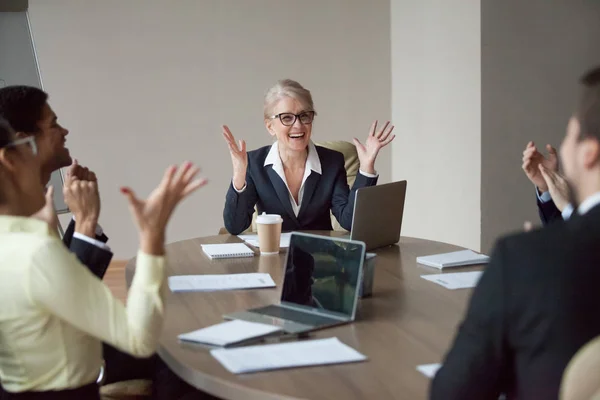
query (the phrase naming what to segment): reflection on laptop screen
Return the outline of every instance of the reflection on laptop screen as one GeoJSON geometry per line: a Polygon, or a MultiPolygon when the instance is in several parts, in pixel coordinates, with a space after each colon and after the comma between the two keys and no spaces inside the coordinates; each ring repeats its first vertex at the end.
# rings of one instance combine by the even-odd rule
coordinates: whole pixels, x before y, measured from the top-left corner
{"type": "Polygon", "coordinates": [[[303,306],[331,311],[349,316],[353,315],[357,289],[360,279],[360,267],[364,253],[362,245],[329,238],[292,235],[286,265],[286,270],[282,292],[281,301],[303,306]]]}

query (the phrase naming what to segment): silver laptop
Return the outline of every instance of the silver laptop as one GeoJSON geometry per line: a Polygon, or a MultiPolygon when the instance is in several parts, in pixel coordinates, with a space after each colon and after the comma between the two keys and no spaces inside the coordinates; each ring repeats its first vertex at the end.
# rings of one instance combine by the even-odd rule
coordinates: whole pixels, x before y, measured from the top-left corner
{"type": "Polygon", "coordinates": [[[407,180],[358,189],[356,193],[353,215],[353,221],[350,239],[356,241],[365,242],[367,251],[385,246],[396,244],[400,239],[407,185],[407,180]]]}
{"type": "Polygon", "coordinates": [[[355,319],[358,300],[358,289],[362,283],[362,273],[365,256],[365,243],[343,239],[292,232],[286,262],[286,266],[280,304],[263,307],[226,315],[224,319],[237,319],[279,326],[284,332],[296,334],[350,322],[355,319]]]}

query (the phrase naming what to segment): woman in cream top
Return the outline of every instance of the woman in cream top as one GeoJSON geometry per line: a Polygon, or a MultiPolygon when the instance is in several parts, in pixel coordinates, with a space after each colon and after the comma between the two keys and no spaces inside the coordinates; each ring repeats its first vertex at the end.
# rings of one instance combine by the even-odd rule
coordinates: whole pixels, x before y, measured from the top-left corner
{"type": "MultiPolygon", "coordinates": [[[[44,399],[44,393],[61,394],[61,398],[99,399],[98,388],[95,384],[102,363],[101,342],[105,342],[135,356],[150,356],[156,350],[164,313],[165,277],[164,243],[166,226],[175,207],[184,197],[203,185],[204,180],[193,180],[199,170],[188,163],[180,168],[170,166],[159,185],[146,200],[139,200],[128,187],[121,190],[129,201],[130,208],[139,230],[140,242],[135,275],[128,297],[127,307],[113,297],[108,288],[86,268],[64,246],[56,234],[56,216],[52,202],[52,190],[45,196],[41,182],[34,136],[18,140],[6,122],[0,120],[0,305],[0,379],[8,397],[24,392],[38,392],[44,399]]],[[[68,182],[65,191],[98,191],[93,182],[73,180],[68,182]]]]}

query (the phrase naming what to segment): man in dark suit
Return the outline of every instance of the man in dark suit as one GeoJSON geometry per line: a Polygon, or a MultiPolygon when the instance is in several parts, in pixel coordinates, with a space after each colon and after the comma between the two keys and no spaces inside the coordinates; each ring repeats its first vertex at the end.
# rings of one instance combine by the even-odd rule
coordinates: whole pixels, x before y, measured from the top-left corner
{"type": "MultiPolygon", "coordinates": [[[[63,190],[65,201],[74,216],[63,236],[63,242],[93,274],[102,279],[111,261],[113,254],[106,244],[108,239],[98,224],[100,209],[100,202],[96,174],[72,160],[69,151],[65,146],[66,138],[70,132],[59,124],[56,115],[48,103],[48,94],[37,88],[26,86],[10,86],[0,89],[0,115],[8,121],[20,137],[34,135],[42,168],[42,181],[48,183],[53,172],[68,166],[63,190]]],[[[152,377],[155,359],[137,359],[105,344],[103,348],[106,366],[105,383],[123,380],[152,377]]]]}
{"type": "Polygon", "coordinates": [[[579,348],[600,333],[600,295],[598,289],[600,272],[600,66],[582,77],[583,92],[579,106],[571,119],[560,151],[564,174],[570,186],[570,200],[576,210],[568,221],[552,224],[544,229],[503,238],[497,244],[490,263],[473,293],[465,319],[461,325],[453,345],[431,385],[431,399],[497,399],[503,392],[508,398],[529,399],[557,399],[562,374],[569,361],[579,348]]]}

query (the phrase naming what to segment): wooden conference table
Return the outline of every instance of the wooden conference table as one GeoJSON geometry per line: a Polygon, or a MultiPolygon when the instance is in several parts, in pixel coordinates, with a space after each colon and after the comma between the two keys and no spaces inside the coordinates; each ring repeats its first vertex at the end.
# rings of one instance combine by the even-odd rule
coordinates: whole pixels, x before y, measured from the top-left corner
{"type": "MultiPolygon", "coordinates": [[[[426,399],[430,380],[416,371],[416,365],[440,362],[452,341],[457,327],[463,316],[471,290],[449,290],[419,277],[424,274],[439,273],[439,270],[416,264],[416,257],[462,249],[456,246],[425,240],[403,237],[398,245],[377,250],[373,296],[361,299],[356,321],[350,324],[318,331],[311,334],[313,338],[337,337],[342,341],[368,357],[367,362],[292,369],[237,375],[231,374],[214,359],[206,348],[178,343],[177,335],[221,322],[223,314],[278,302],[282,283],[285,251],[281,255],[211,261],[203,253],[200,244],[213,243],[240,242],[236,236],[220,235],[183,241],[167,245],[169,261],[168,275],[269,272],[278,286],[272,289],[202,293],[170,293],[167,302],[167,313],[158,353],[174,372],[187,382],[204,391],[224,399],[239,400],[300,399],[426,399]]],[[[129,286],[135,267],[135,258],[127,264],[126,277],[129,286]]],[[[471,267],[451,270],[455,272],[480,269],[471,267]]]]}

